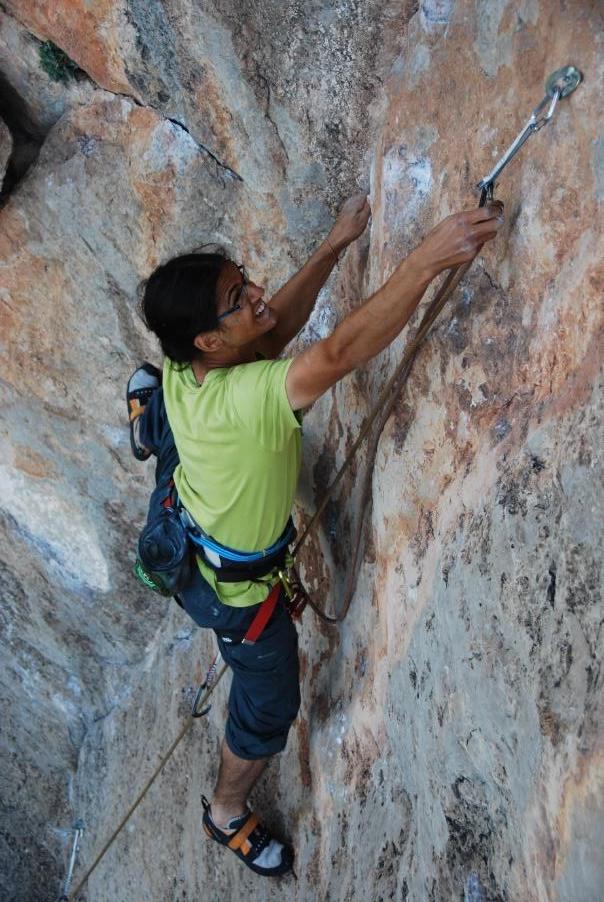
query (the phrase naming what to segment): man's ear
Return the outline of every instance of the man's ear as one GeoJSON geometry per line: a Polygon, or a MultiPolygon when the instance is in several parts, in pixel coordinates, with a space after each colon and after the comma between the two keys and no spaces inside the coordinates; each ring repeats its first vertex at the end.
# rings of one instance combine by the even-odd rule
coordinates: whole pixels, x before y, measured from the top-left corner
{"type": "Polygon", "coordinates": [[[214,331],[202,332],[197,335],[194,340],[194,346],[199,350],[203,352],[212,352],[217,350],[223,346],[223,340],[217,331],[213,330],[214,331]]]}

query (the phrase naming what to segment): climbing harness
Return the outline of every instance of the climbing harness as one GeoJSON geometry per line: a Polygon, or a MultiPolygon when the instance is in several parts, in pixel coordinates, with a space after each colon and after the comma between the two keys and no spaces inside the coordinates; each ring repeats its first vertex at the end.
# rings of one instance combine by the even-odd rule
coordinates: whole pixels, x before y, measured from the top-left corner
{"type": "Polygon", "coordinates": [[[152,495],[147,522],[139,536],[134,574],[143,585],[165,596],[177,596],[190,580],[195,566],[193,551],[214,571],[220,582],[265,581],[267,576],[286,565],[287,551],[297,534],[291,516],[280,537],[267,549],[251,553],[238,551],[221,544],[203,531],[183,505],[172,479],[165,488],[164,497],[159,501],[157,488],[152,495]]]}
{"type": "MultiPolygon", "coordinates": [[[[354,590],[367,509],[369,505],[373,465],[381,433],[397,399],[398,394],[409,374],[418,351],[448,299],[471,266],[471,261],[450,270],[428,307],[413,338],[408,344],[403,357],[383,389],[365,421],[357,438],[311,519],[303,531],[292,552],[285,557],[285,564],[279,571],[279,579],[264,602],[243,641],[245,641],[261,613],[267,625],[282,588],[290,614],[294,619],[298,619],[307,603],[324,622],[335,624],[343,621],[350,606],[354,590]],[[334,615],[328,615],[311,600],[302,585],[294,566],[294,560],[312,530],[317,524],[328,502],[379,415],[378,426],[371,439],[361,496],[360,515],[355,534],[352,565],[349,569],[347,586],[341,610],[334,615]]],[[[481,191],[479,208],[493,199],[495,180],[533,132],[540,130],[552,117],[559,100],[571,94],[582,80],[581,73],[572,65],[555,71],[546,81],[546,97],[533,111],[526,125],[490,173],[478,183],[477,189],[481,191]]],[[[196,718],[206,715],[211,707],[207,702],[227,669],[226,663],[218,670],[221,657],[217,655],[196,695],[191,715],[173,742],[139,795],[83,876],[69,898],[73,902],[116,838],[141,802],[196,718]]]]}
{"type": "Polygon", "coordinates": [[[286,550],[298,534],[290,517],[282,534],[269,548],[256,552],[244,552],[224,546],[206,533],[186,510],[180,501],[177,501],[177,508],[190,540],[200,554],[204,562],[214,570],[220,582],[238,582],[257,579],[270,573],[275,567],[284,565],[286,550]]]}

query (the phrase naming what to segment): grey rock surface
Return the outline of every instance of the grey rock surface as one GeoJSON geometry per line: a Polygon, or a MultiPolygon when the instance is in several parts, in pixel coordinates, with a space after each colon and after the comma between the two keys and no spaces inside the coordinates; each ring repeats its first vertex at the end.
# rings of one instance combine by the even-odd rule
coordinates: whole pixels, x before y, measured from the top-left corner
{"type": "Polygon", "coordinates": [[[165,603],[151,602],[132,577],[132,550],[143,519],[144,495],[151,480],[134,467],[124,422],[123,384],[137,360],[154,354],[136,308],[136,287],[156,256],[205,241],[209,231],[221,229],[224,186],[215,164],[182,129],[124,99],[98,91],[92,103],[65,114],[47,136],[35,167],[12,194],[2,212],[4,346],[2,350],[4,423],[0,479],[3,491],[2,544],[6,576],[3,600],[6,668],[2,685],[5,825],[10,842],[1,856],[11,864],[7,888],[20,886],[24,898],[36,899],[40,861],[50,876],[50,860],[67,836],[73,777],[81,744],[91,725],[103,719],[131,693],[133,674],[145,664],[155,635],[167,612],[165,603]],[[194,211],[194,223],[181,216],[180,208],[194,211]],[[171,193],[178,199],[171,214],[167,204],[171,193]],[[14,835],[32,837],[28,843],[17,842],[14,835]],[[163,183],[161,194],[153,184],[157,178],[163,183]],[[22,809],[24,786],[29,801],[22,809]],[[152,237],[161,221],[161,236],[152,237]]]}
{"type": "MultiPolygon", "coordinates": [[[[372,224],[329,282],[296,348],[320,337],[385,279],[432,225],[454,209],[475,205],[472,187],[510,142],[542,95],[544,80],[554,66],[575,61],[586,80],[501,177],[498,193],[506,203],[507,224],[496,245],[486,247],[436,325],[381,436],[373,479],[368,533],[351,612],[339,631],[317,622],[308,611],[300,628],[303,706],[285,753],[271,763],[252,797],[258,810],[296,845],[298,879],[267,885],[205,840],[200,828],[200,794],[212,792],[229,681],[221,683],[209,718],[191,727],[158,781],[92,877],[81,899],[126,902],[232,898],[502,902],[599,902],[604,895],[602,649],[602,394],[601,146],[595,113],[602,70],[602,13],[597,3],[501,2],[242,3],[57,3],[6,0],[0,15],[0,69],[25,160],[0,212],[2,631],[0,896],[21,902],[55,901],[64,876],[76,817],[86,822],[75,878],[90,864],[183,724],[212,652],[212,641],[175,606],[146,594],[131,577],[133,550],[154,473],[130,457],[123,396],[126,379],[141,358],[160,360],[137,312],[137,287],[159,261],[213,239],[227,246],[271,292],[289,276],[326,231],[339,201],[365,183],[371,192],[372,224]],[[40,66],[39,46],[51,39],[83,70],[74,81],[54,83],[40,66]]],[[[417,318],[389,350],[320,399],[304,419],[304,465],[295,515],[300,523],[310,516],[417,323],[417,318]]],[[[319,603],[332,611],[342,596],[366,456],[362,452],[302,558],[302,575],[319,603]]]]}
{"type": "Polygon", "coordinates": [[[10,132],[5,122],[0,119],[0,189],[4,178],[8,162],[12,151],[13,142],[10,132]]]}

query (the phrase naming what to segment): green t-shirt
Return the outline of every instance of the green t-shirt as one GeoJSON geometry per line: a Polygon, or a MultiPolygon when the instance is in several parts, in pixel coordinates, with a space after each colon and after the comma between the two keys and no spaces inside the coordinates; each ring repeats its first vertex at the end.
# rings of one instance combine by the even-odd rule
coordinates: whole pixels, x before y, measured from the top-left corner
{"type": "MultiPolygon", "coordinates": [[[[300,469],[301,447],[300,423],[290,406],[285,387],[286,375],[292,360],[266,360],[208,371],[200,387],[190,366],[179,369],[166,358],[163,374],[164,401],[180,459],[174,475],[175,484],[183,504],[203,530],[223,545],[245,552],[259,551],[272,545],[283,532],[292,508],[300,469]]],[[[251,582],[219,583],[215,572],[198,558],[201,573],[225,604],[241,607],[257,604],[267,596],[266,586],[251,582]]],[[[274,573],[266,582],[269,586],[277,580],[274,573]]]]}

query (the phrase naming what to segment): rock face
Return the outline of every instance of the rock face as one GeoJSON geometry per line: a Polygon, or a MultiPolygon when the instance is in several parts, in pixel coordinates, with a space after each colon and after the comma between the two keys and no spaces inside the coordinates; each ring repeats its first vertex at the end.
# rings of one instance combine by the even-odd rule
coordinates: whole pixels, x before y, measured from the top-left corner
{"type": "MultiPolygon", "coordinates": [[[[9,2],[0,18],[3,117],[27,154],[0,214],[2,377],[2,759],[3,809],[0,892],[6,900],[55,900],[64,876],[76,817],[87,825],[75,875],[91,862],[182,725],[211,652],[211,640],[171,604],[149,597],[130,576],[134,547],[153,473],[130,457],[123,402],[124,383],[139,358],[160,359],[137,314],[137,285],[161,259],[209,241],[220,241],[273,291],[326,232],[338,202],[362,184],[370,189],[372,224],[329,282],[300,342],[316,339],[385,280],[399,261],[446,213],[477,203],[472,189],[522,127],[552,70],[571,61],[584,72],[584,82],[506,169],[496,194],[506,203],[506,227],[479,257],[423,347],[377,448],[367,542],[350,613],[339,631],[306,616],[301,627],[303,707],[286,752],[273,762],[254,793],[254,804],[296,844],[298,880],[262,887],[262,898],[353,900],[601,900],[604,890],[601,544],[601,417],[603,145],[596,126],[602,65],[600,6],[539,0],[295,3],[162,3],[9,2]],[[51,39],[83,70],[71,82],[55,83],[40,65],[39,46],[51,39]]],[[[199,797],[214,781],[228,685],[222,684],[208,719],[195,724],[86,887],[89,902],[216,898],[259,895],[259,880],[201,837],[199,797]]],[[[416,319],[384,354],[322,398],[304,419],[305,460],[296,517],[310,516],[417,323],[416,319]]],[[[367,461],[363,451],[304,555],[301,571],[319,604],[336,609],[346,577],[351,532],[360,516],[358,490],[367,461]]]]}
{"type": "Polygon", "coordinates": [[[8,162],[12,151],[12,138],[9,130],[5,123],[0,118],[0,188],[4,179],[8,162]]]}

